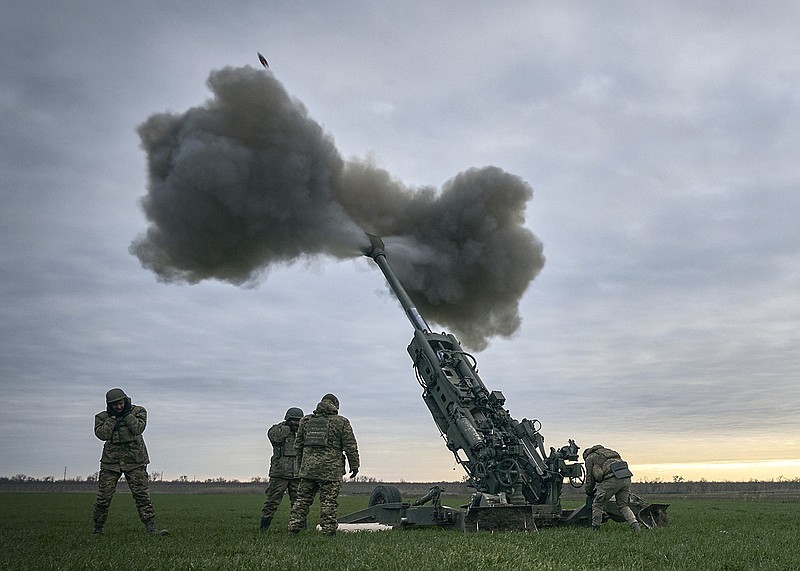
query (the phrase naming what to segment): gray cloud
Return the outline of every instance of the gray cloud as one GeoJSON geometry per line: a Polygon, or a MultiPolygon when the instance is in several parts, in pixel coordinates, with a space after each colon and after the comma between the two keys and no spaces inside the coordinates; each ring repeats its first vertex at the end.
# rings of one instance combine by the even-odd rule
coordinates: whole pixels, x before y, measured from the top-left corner
{"type": "Polygon", "coordinates": [[[292,100],[272,74],[250,68],[227,68],[210,74],[208,84],[215,96],[210,103],[180,115],[154,114],[138,129],[149,161],[149,191],[142,204],[150,224],[146,234],[133,242],[131,251],[164,281],[183,280],[192,283],[211,277],[240,285],[257,281],[272,264],[289,264],[302,257],[326,254],[340,258],[357,257],[368,243],[364,230],[386,237],[396,271],[423,314],[456,330],[468,347],[485,348],[491,335],[511,336],[520,326],[517,302],[544,263],[541,243],[523,226],[525,205],[533,194],[526,182],[495,167],[467,170],[446,183],[440,193],[430,188],[413,191],[363,160],[344,163],[331,140],[297,100],[292,100]]]}

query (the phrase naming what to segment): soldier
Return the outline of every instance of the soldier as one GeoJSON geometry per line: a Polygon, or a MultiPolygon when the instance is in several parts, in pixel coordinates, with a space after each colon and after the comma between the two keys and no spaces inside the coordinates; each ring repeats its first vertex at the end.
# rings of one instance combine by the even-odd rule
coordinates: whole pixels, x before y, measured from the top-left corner
{"type": "Polygon", "coordinates": [[[342,477],[345,473],[345,455],[350,469],[350,478],[356,478],[360,465],[357,444],[350,422],[347,418],[338,415],[339,401],[337,397],[331,394],[326,394],[311,415],[307,415],[301,420],[295,440],[295,445],[300,456],[300,483],[297,495],[297,500],[293,503],[288,525],[289,533],[296,534],[303,528],[311,505],[318,491],[320,502],[320,528],[325,535],[334,536],[337,529],[338,496],[342,477]]]}
{"type": "Polygon", "coordinates": [[[305,414],[300,408],[292,407],[287,410],[283,422],[273,425],[267,432],[267,436],[273,447],[269,473],[269,483],[265,491],[266,499],[261,512],[260,531],[265,532],[269,527],[287,489],[291,506],[295,504],[299,482],[299,465],[297,453],[295,446],[295,438],[300,421],[305,414]]]}
{"type": "Polygon", "coordinates": [[[585,489],[587,496],[592,497],[592,515],[591,522],[592,530],[599,531],[603,517],[604,505],[613,498],[621,514],[634,532],[640,532],[640,525],[629,506],[630,498],[631,473],[626,462],[621,458],[618,452],[604,447],[599,444],[583,451],[586,471],[585,489]]]}
{"type": "Polygon", "coordinates": [[[154,523],[155,510],[150,499],[146,467],[149,462],[149,457],[142,434],[146,427],[147,413],[145,408],[131,404],[131,400],[119,387],[108,391],[106,395],[107,409],[95,415],[94,429],[96,437],[105,442],[103,449],[98,480],[98,491],[93,515],[94,525],[93,533],[102,534],[116,486],[123,473],[132,494],[141,520],[144,524],[148,533],[166,535],[168,530],[158,530],[154,523]]]}

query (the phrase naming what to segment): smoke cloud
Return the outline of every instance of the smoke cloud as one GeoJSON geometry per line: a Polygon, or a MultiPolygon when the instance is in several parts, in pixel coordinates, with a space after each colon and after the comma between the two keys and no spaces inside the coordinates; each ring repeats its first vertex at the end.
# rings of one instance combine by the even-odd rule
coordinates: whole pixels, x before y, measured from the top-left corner
{"type": "Polygon", "coordinates": [[[271,267],[321,255],[343,259],[361,256],[368,242],[364,231],[382,236],[388,260],[425,319],[450,328],[465,346],[476,351],[486,347],[491,336],[511,336],[519,327],[518,300],[544,264],[541,242],[523,225],[526,204],[532,197],[532,188],[519,178],[494,167],[466,170],[437,189],[430,187],[411,189],[367,161],[342,160],[331,137],[310,117],[301,102],[289,96],[272,72],[246,67],[212,71],[207,82],[214,96],[209,101],[182,114],[154,114],[138,128],[149,161],[148,193],[141,200],[150,227],[132,242],[129,250],[162,281],[195,283],[207,279],[223,280],[239,286],[255,286],[271,267]]]}

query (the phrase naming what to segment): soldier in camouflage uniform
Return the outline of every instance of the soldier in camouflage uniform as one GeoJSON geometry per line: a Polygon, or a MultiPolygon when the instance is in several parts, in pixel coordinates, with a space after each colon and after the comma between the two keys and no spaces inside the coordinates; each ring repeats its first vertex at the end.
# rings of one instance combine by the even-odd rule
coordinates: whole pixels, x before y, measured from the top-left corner
{"type": "Polygon", "coordinates": [[[299,465],[297,451],[295,447],[295,438],[300,422],[304,415],[300,408],[292,407],[286,411],[284,422],[273,425],[267,432],[267,436],[273,446],[273,453],[270,464],[269,477],[269,483],[265,491],[266,497],[261,513],[260,531],[264,532],[268,529],[287,489],[291,505],[295,504],[300,481],[299,476],[299,465]]]}
{"type": "Polygon", "coordinates": [[[604,506],[613,498],[621,514],[634,532],[640,532],[640,525],[629,506],[630,498],[631,473],[626,462],[621,458],[618,452],[604,447],[598,444],[583,451],[586,472],[585,492],[591,498],[593,494],[591,523],[593,531],[599,530],[603,519],[604,506]]]}
{"type": "Polygon", "coordinates": [[[320,505],[320,527],[323,533],[330,536],[335,535],[337,528],[338,497],[342,477],[345,473],[345,456],[350,469],[350,478],[356,478],[360,464],[357,443],[349,420],[338,414],[339,401],[333,394],[326,394],[311,415],[307,415],[301,420],[295,440],[295,445],[301,457],[300,476],[301,480],[296,501],[292,506],[288,527],[290,533],[297,533],[302,529],[315,496],[319,491],[320,505]]]}
{"type": "Polygon", "coordinates": [[[147,423],[147,413],[145,408],[133,404],[122,389],[115,388],[108,391],[106,395],[107,409],[95,415],[94,433],[99,439],[105,441],[102,454],[98,483],[98,491],[93,515],[94,525],[93,533],[102,534],[117,483],[123,473],[134,500],[141,520],[145,525],[147,532],[166,536],[167,531],[157,529],[154,523],[155,512],[149,495],[147,467],[149,457],[142,435],[147,423]]]}

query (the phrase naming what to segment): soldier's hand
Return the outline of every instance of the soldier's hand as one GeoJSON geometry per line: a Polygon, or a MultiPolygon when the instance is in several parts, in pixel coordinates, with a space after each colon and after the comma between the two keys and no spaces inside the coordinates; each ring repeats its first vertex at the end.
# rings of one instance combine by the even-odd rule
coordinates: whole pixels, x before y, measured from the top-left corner
{"type": "Polygon", "coordinates": [[[349,477],[352,479],[356,478],[356,477],[358,473],[358,469],[354,469],[356,470],[352,470],[349,477]]]}

